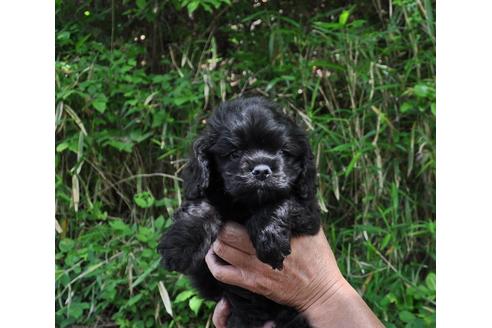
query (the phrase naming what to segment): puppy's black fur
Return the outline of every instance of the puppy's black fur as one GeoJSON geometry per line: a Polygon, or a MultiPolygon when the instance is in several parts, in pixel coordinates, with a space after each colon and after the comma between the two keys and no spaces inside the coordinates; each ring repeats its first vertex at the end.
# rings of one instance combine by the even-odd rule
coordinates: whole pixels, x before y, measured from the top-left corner
{"type": "Polygon", "coordinates": [[[158,248],[165,268],[189,275],[194,285],[204,297],[215,300],[225,297],[231,305],[231,312],[227,327],[258,327],[272,319],[278,327],[309,327],[306,319],[291,307],[277,304],[261,296],[240,288],[221,283],[214,279],[205,263],[204,258],[224,220],[235,220],[245,225],[255,248],[259,259],[277,269],[281,269],[284,258],[290,254],[290,237],[304,234],[313,235],[320,230],[319,208],[315,199],[315,164],[305,133],[289,119],[280,113],[276,105],[262,98],[241,98],[221,104],[210,117],[206,128],[194,143],[192,154],[183,175],[186,200],[174,216],[174,223],[163,237],[158,248]]]}

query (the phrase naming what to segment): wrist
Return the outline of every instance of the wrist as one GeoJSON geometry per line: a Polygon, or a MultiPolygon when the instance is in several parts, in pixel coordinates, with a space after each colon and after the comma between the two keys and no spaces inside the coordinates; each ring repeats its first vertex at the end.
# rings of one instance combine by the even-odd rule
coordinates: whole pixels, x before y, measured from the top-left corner
{"type": "Polygon", "coordinates": [[[382,324],[355,290],[346,280],[342,278],[325,291],[320,297],[302,312],[312,327],[316,328],[339,327],[341,326],[350,327],[385,328],[382,324]]]}
{"type": "Polygon", "coordinates": [[[343,303],[352,296],[353,289],[347,281],[342,277],[325,286],[312,302],[299,311],[304,314],[313,327],[326,327],[326,319],[332,317],[327,315],[328,312],[336,312],[341,307],[343,307],[343,303]]]}
{"type": "Polygon", "coordinates": [[[311,292],[309,297],[307,297],[302,305],[298,307],[299,312],[307,313],[311,312],[319,307],[328,303],[332,302],[334,298],[338,297],[337,294],[341,291],[339,291],[344,285],[348,284],[341,274],[327,281],[320,281],[316,283],[311,284],[310,288],[308,288],[311,292]]]}

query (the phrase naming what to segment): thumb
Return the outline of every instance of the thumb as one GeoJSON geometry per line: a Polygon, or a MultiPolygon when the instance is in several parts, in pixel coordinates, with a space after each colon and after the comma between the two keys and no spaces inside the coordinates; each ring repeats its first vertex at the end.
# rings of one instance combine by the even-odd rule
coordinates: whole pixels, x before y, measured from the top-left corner
{"type": "Polygon", "coordinates": [[[230,307],[228,302],[223,298],[217,303],[212,318],[212,320],[216,328],[226,328],[227,326],[227,320],[230,313],[230,307]]]}

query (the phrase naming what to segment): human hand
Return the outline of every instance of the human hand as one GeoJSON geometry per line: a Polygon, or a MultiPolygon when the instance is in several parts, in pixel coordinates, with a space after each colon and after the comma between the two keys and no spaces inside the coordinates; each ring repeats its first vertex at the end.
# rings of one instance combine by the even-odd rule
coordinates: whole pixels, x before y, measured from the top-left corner
{"type": "Polygon", "coordinates": [[[228,302],[223,298],[217,303],[217,304],[214,310],[214,312],[212,318],[213,323],[216,328],[226,328],[227,326],[227,319],[230,313],[230,306],[228,302]]]}
{"type": "MultiPolygon", "coordinates": [[[[230,313],[230,306],[228,302],[223,298],[217,303],[217,304],[214,310],[213,317],[212,315],[212,320],[216,328],[226,328],[227,326],[227,320],[230,313]]],[[[265,324],[262,328],[273,328],[274,326],[273,322],[271,321],[270,321],[266,323],[265,324]]]]}
{"type": "Polygon", "coordinates": [[[285,258],[283,270],[274,270],[268,265],[257,259],[255,250],[244,227],[234,222],[229,222],[221,230],[216,241],[214,242],[205,259],[210,270],[216,279],[225,283],[238,286],[264,296],[278,303],[291,306],[300,311],[305,311],[320,299],[334,292],[344,279],[339,270],[334,256],[322,230],[315,236],[302,236],[291,239],[291,254],[285,258]],[[217,260],[215,254],[230,264],[226,266],[217,260]]]}
{"type": "MultiPolygon", "coordinates": [[[[234,222],[229,222],[221,230],[217,239],[207,253],[205,260],[211,272],[217,280],[229,284],[238,286],[264,296],[278,303],[291,306],[304,313],[312,327],[342,327],[353,328],[358,327],[377,328],[384,327],[367,305],[358,294],[343,277],[338,268],[335,258],[322,229],[314,236],[302,236],[291,239],[291,254],[284,259],[283,271],[274,270],[268,265],[257,259],[254,248],[244,227],[234,222]],[[218,260],[218,256],[230,264],[224,264],[218,260]]],[[[228,303],[223,299],[216,307],[213,318],[214,324],[219,328],[225,327],[229,313],[228,303]]]]}

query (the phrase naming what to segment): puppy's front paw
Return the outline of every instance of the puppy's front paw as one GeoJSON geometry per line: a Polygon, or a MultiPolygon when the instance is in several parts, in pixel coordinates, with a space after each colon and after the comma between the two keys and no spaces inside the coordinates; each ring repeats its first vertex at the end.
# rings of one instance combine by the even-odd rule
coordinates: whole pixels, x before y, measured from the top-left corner
{"type": "Polygon", "coordinates": [[[255,239],[255,245],[257,257],[263,262],[271,265],[273,269],[281,270],[283,267],[283,261],[285,257],[291,253],[290,242],[290,234],[288,229],[277,227],[273,228],[267,227],[261,231],[255,239]]]}
{"type": "Polygon", "coordinates": [[[176,271],[187,274],[201,264],[210,246],[211,242],[215,239],[221,223],[218,213],[211,205],[204,201],[190,202],[184,203],[182,207],[175,212],[174,217],[174,223],[164,235],[159,243],[158,250],[162,258],[161,263],[169,270],[176,271]]]}
{"type": "Polygon", "coordinates": [[[182,245],[174,238],[169,235],[165,235],[162,239],[158,247],[158,251],[161,256],[161,261],[164,266],[167,270],[180,272],[183,273],[191,266],[192,258],[192,250],[186,250],[190,247],[179,247],[184,245],[182,245]]]}

